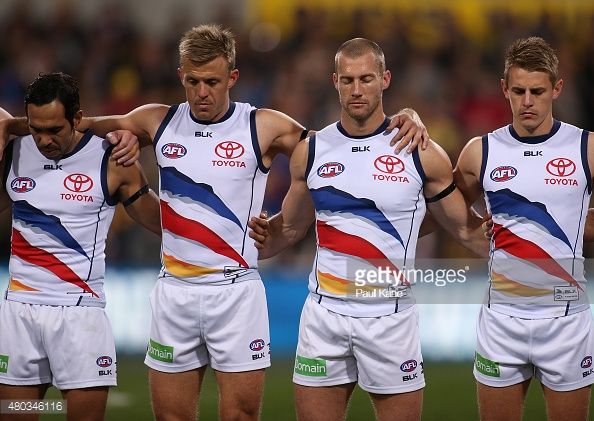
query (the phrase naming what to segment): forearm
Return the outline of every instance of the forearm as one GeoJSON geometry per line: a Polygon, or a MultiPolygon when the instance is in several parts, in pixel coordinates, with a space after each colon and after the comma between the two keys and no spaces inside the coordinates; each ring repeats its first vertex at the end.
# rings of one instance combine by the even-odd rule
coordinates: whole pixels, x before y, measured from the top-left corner
{"type": "Polygon", "coordinates": [[[259,253],[259,259],[266,259],[272,257],[301,240],[305,236],[308,227],[299,229],[286,223],[281,212],[268,220],[269,224],[269,235],[259,253]]]}
{"type": "Polygon", "coordinates": [[[2,124],[4,124],[6,128],[6,132],[10,135],[20,136],[24,136],[30,134],[29,126],[28,125],[28,121],[26,117],[12,117],[14,118],[9,118],[2,120],[2,124]]]}
{"type": "Polygon", "coordinates": [[[589,208],[588,211],[585,225],[584,230],[584,239],[583,237],[584,242],[590,242],[594,241],[594,208],[589,208]]]}

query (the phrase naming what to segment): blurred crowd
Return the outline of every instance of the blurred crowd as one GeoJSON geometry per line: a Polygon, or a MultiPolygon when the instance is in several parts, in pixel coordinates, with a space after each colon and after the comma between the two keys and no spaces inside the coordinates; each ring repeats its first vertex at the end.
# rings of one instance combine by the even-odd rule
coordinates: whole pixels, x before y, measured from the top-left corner
{"type": "MultiPolygon", "coordinates": [[[[338,14],[300,9],[295,12],[292,30],[275,32],[275,27],[240,23],[222,8],[216,21],[232,29],[237,36],[237,65],[240,71],[239,83],[231,91],[231,99],[283,111],[311,129],[318,129],[338,119],[340,109],[331,81],[334,53],[341,43],[352,37],[363,36],[377,41],[385,51],[387,66],[392,72],[392,84],[383,97],[386,112],[395,112],[404,107],[411,107],[418,111],[433,138],[445,148],[454,162],[466,140],[511,122],[509,107],[502,95],[499,83],[502,73],[505,48],[515,38],[531,35],[543,36],[557,51],[561,61],[561,74],[565,81],[563,93],[555,105],[554,114],[556,118],[594,131],[594,13],[569,16],[545,12],[520,14],[503,11],[492,12],[487,16],[488,30],[480,33],[467,31],[454,15],[446,11],[399,11],[363,10],[338,14]]],[[[69,7],[57,7],[54,13],[41,19],[34,17],[26,7],[16,7],[2,19],[3,36],[0,41],[0,105],[15,115],[23,115],[23,92],[28,83],[41,72],[64,71],[76,77],[81,85],[81,105],[86,115],[122,114],[139,105],[152,102],[171,104],[184,101],[184,93],[177,76],[177,43],[185,30],[201,22],[189,22],[180,17],[170,23],[170,30],[158,37],[131,24],[135,18],[113,4],[107,3],[101,15],[91,22],[81,22],[69,7]]],[[[132,223],[122,212],[118,212],[111,234],[107,252],[110,261],[126,265],[159,265],[159,240],[132,223]]],[[[270,175],[265,207],[270,213],[278,211],[289,182],[286,159],[276,163],[270,175]]],[[[449,257],[464,255],[459,248],[452,246],[446,234],[437,233],[421,243],[422,255],[449,257]]],[[[308,267],[314,240],[310,238],[298,250],[285,253],[276,263],[308,267]]],[[[5,262],[9,252],[10,218],[5,213],[0,222],[1,256],[5,262]]],[[[158,185],[156,167],[150,163],[153,151],[147,150],[141,156],[154,188],[158,185]]]]}

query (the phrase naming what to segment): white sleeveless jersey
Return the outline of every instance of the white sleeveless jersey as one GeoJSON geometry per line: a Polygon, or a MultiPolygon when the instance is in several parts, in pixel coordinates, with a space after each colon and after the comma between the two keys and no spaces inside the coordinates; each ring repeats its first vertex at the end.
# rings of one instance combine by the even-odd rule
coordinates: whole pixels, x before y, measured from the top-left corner
{"type": "Polygon", "coordinates": [[[109,143],[86,132],[72,152],[57,161],[45,158],[39,151],[32,136],[27,136],[15,139],[8,148],[5,175],[5,186],[12,203],[12,233],[9,272],[10,278],[6,298],[10,300],[33,304],[74,306],[75,305],[105,307],[103,286],[105,267],[105,242],[117,202],[109,194],[107,183],[107,166],[110,149],[109,143]]]}
{"type": "Polygon", "coordinates": [[[591,192],[591,177],[587,157],[587,144],[588,132],[556,120],[550,134],[533,137],[520,137],[510,124],[482,137],[483,159],[481,170],[481,178],[488,209],[493,214],[494,229],[489,266],[490,283],[485,303],[492,309],[513,316],[531,319],[557,317],[589,309],[585,283],[582,247],[584,226],[591,192]]]}
{"type": "Polygon", "coordinates": [[[198,121],[193,117],[188,102],[172,106],[155,136],[155,150],[160,172],[160,188],[161,218],[163,231],[162,244],[162,264],[161,277],[173,277],[190,283],[211,284],[221,284],[258,279],[257,266],[258,252],[248,234],[247,223],[251,217],[259,215],[263,201],[268,169],[263,165],[255,125],[256,108],[244,103],[231,103],[228,112],[217,122],[198,121]]]}
{"type": "Polygon", "coordinates": [[[419,228],[426,210],[423,194],[424,175],[417,152],[395,156],[389,143],[394,134],[383,134],[389,122],[388,118],[375,132],[367,136],[349,136],[339,122],[328,126],[310,138],[306,179],[316,210],[317,253],[309,279],[309,290],[321,305],[334,312],[355,317],[376,317],[397,312],[413,306],[414,302],[406,272],[413,269],[419,228]]]}

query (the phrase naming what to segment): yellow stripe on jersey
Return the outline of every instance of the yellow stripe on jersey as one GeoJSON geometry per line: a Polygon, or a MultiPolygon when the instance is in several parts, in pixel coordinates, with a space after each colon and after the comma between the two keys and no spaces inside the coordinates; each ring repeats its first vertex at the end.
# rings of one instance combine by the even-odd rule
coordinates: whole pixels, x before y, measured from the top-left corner
{"type": "Polygon", "coordinates": [[[163,261],[166,268],[168,272],[175,276],[182,278],[187,277],[195,277],[223,271],[222,269],[209,268],[191,264],[186,262],[181,261],[172,256],[163,253],[163,261]]]}
{"type": "Polygon", "coordinates": [[[21,282],[13,278],[10,278],[8,289],[10,291],[21,291],[38,292],[39,290],[32,287],[28,286],[21,282]]]}
{"type": "Polygon", "coordinates": [[[375,285],[365,285],[359,286],[350,281],[333,275],[329,273],[322,272],[318,270],[317,273],[317,278],[322,289],[329,293],[337,295],[357,295],[364,291],[371,291],[383,289],[387,289],[385,284],[375,285]]]}
{"type": "Polygon", "coordinates": [[[552,290],[531,287],[512,280],[503,275],[492,270],[492,286],[498,291],[506,295],[513,296],[531,297],[536,296],[543,296],[552,294],[552,290]]]}

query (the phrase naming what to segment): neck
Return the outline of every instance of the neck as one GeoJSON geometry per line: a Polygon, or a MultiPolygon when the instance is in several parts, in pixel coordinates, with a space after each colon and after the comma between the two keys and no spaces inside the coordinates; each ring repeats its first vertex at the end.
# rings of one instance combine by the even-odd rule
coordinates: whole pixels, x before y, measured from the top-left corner
{"type": "Polygon", "coordinates": [[[532,137],[536,136],[547,135],[551,130],[554,124],[554,120],[551,113],[537,126],[533,128],[527,128],[523,126],[520,122],[514,120],[512,125],[517,134],[522,137],[532,137]]]}
{"type": "Polygon", "coordinates": [[[370,116],[363,120],[354,119],[343,111],[340,120],[342,126],[346,132],[353,136],[364,136],[373,133],[383,122],[386,117],[382,110],[380,107],[370,116]]]}

